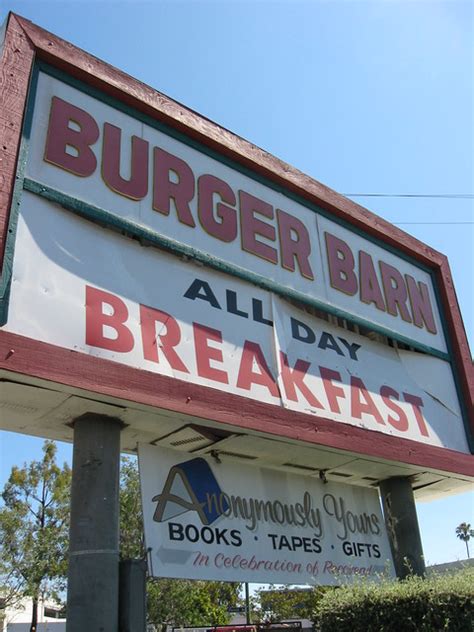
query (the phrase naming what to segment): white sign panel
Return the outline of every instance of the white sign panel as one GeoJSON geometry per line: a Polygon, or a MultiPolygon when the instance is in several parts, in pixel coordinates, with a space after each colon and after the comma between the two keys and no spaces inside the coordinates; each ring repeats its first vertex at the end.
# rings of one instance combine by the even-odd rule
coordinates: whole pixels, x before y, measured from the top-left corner
{"type": "Polygon", "coordinates": [[[198,252],[204,257],[227,264],[237,273],[256,275],[284,291],[290,291],[360,319],[370,326],[375,326],[443,352],[446,348],[432,280],[426,271],[317,213],[287,196],[195,148],[42,72],[39,76],[27,173],[29,179],[104,210],[136,227],[146,228],[155,234],[198,252]]]}
{"type": "Polygon", "coordinates": [[[228,462],[216,463],[211,459],[147,445],[139,445],[139,459],[146,546],[151,548],[151,572],[153,576],[162,577],[298,584],[335,584],[360,576],[374,578],[383,573],[393,574],[392,562],[377,491],[373,489],[323,482],[318,479],[228,462]]]}
{"type": "Polygon", "coordinates": [[[19,216],[7,330],[30,338],[171,377],[318,417],[428,444],[468,453],[463,423],[450,366],[443,360],[419,353],[400,351],[325,322],[264,291],[240,280],[149,247],[98,226],[25,191],[19,216]]]}

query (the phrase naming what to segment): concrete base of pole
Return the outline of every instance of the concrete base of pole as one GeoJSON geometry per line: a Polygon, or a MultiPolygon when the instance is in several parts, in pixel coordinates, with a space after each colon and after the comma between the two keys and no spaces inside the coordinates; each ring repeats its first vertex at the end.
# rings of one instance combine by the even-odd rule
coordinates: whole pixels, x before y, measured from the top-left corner
{"type": "Polygon", "coordinates": [[[146,564],[145,560],[129,559],[120,562],[119,597],[119,632],[146,632],[146,564]]]}
{"type": "Polygon", "coordinates": [[[118,632],[119,570],[119,483],[120,461],[120,433],[122,425],[120,420],[103,415],[88,413],[76,419],[74,423],[74,436],[70,526],[70,540],[66,632],[118,632]]]}
{"type": "Polygon", "coordinates": [[[402,579],[411,574],[424,576],[426,571],[413,491],[410,480],[404,477],[394,477],[381,482],[380,487],[382,498],[385,521],[397,577],[402,579]]]}

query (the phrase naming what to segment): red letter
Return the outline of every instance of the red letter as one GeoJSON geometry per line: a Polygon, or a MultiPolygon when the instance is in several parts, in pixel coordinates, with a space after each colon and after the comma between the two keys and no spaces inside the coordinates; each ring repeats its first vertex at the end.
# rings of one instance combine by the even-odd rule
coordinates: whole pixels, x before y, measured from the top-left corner
{"type": "Polygon", "coordinates": [[[309,234],[305,225],[297,218],[277,208],[277,219],[278,223],[281,252],[281,266],[291,271],[295,271],[295,260],[297,260],[301,275],[313,281],[314,277],[310,264],[309,259],[311,252],[311,244],[309,234]]]}
{"type": "Polygon", "coordinates": [[[276,237],[276,232],[273,226],[257,218],[254,213],[273,219],[274,215],[273,207],[269,204],[243,191],[239,191],[240,201],[240,209],[241,231],[242,249],[264,259],[276,264],[278,260],[277,250],[257,239],[257,236],[261,236],[271,241],[275,241],[276,237]]]}
{"type": "Polygon", "coordinates": [[[97,162],[95,155],[89,146],[93,144],[99,139],[99,129],[93,117],[83,110],[57,97],[52,97],[51,108],[44,160],[78,176],[85,177],[92,175],[96,168],[97,162]],[[67,147],[72,147],[76,153],[72,155],[66,151],[67,147]],[[70,123],[76,124],[81,130],[71,129],[70,123]]]}
{"type": "Polygon", "coordinates": [[[405,275],[408,289],[408,293],[412,309],[413,321],[416,326],[422,328],[424,323],[428,331],[434,334],[437,333],[434,317],[429,294],[428,288],[425,283],[419,282],[417,283],[414,278],[409,275],[405,275]]]}
{"type": "Polygon", "coordinates": [[[351,376],[350,385],[351,383],[351,416],[360,419],[362,418],[362,414],[372,415],[379,424],[385,425],[384,421],[365,385],[361,379],[357,377],[351,376]]]}
{"type": "Polygon", "coordinates": [[[104,131],[102,155],[102,176],[106,184],[114,191],[124,196],[134,200],[140,200],[146,196],[148,189],[148,142],[136,136],[132,136],[131,143],[131,156],[130,177],[128,180],[121,177],[120,172],[121,138],[121,128],[106,122],[104,125],[104,131]]]}
{"type": "Polygon", "coordinates": [[[169,363],[172,368],[185,373],[190,373],[174,349],[180,343],[181,335],[179,325],[175,319],[165,312],[144,305],[140,305],[140,319],[143,350],[145,359],[158,363],[159,361],[156,328],[156,322],[161,323],[166,330],[166,333],[159,333],[160,347],[169,363]]]}
{"type": "Polygon", "coordinates": [[[380,267],[387,308],[387,311],[394,316],[398,316],[397,306],[403,320],[407,322],[412,322],[409,312],[406,306],[407,296],[407,291],[403,277],[397,269],[386,263],[380,260],[380,267]]]}
{"type": "Polygon", "coordinates": [[[211,366],[210,360],[214,360],[223,363],[223,358],[221,349],[210,347],[208,343],[211,340],[222,343],[222,333],[219,331],[194,322],[193,327],[195,346],[195,352],[197,367],[197,371],[199,376],[223,383],[228,385],[228,376],[226,372],[211,366]]]}
{"type": "Polygon", "coordinates": [[[310,405],[319,408],[324,408],[304,382],[307,371],[311,364],[299,358],[296,362],[293,370],[290,368],[287,355],[280,351],[281,372],[284,388],[287,398],[293,401],[298,401],[298,397],[296,393],[296,387],[300,391],[310,405]]]}
{"type": "Polygon", "coordinates": [[[387,420],[389,424],[398,430],[404,432],[408,430],[409,424],[408,418],[402,408],[393,402],[390,398],[395,398],[398,402],[399,398],[399,395],[397,391],[388,386],[382,386],[380,390],[380,394],[385,404],[389,409],[397,414],[399,418],[395,418],[389,415],[387,420]]]}
{"type": "Polygon", "coordinates": [[[132,333],[128,327],[124,324],[127,320],[129,315],[126,304],[117,296],[90,286],[86,286],[86,329],[85,342],[88,345],[123,353],[131,351],[134,346],[134,341],[132,333]],[[104,327],[108,327],[114,330],[117,335],[113,338],[104,336],[104,327]],[[104,314],[104,304],[112,308],[113,314],[104,314]]]}
{"type": "Polygon", "coordinates": [[[170,200],[173,198],[178,218],[180,222],[191,227],[195,227],[195,223],[188,203],[193,199],[195,190],[194,175],[188,164],[183,160],[155,146],[154,151],[154,179],[153,202],[153,209],[165,215],[169,215],[170,211],[170,200]],[[177,183],[170,180],[171,171],[179,181],[177,183]]]}
{"type": "Polygon", "coordinates": [[[256,343],[249,341],[245,341],[243,349],[237,382],[237,387],[247,390],[250,390],[253,383],[265,386],[273,396],[279,398],[280,396],[278,388],[272,376],[260,346],[256,343]],[[254,363],[258,366],[259,372],[252,371],[254,363]]]}
{"type": "Polygon", "coordinates": [[[236,238],[238,231],[236,213],[235,209],[226,206],[220,202],[216,204],[215,213],[220,222],[214,217],[214,194],[219,195],[222,201],[228,204],[235,206],[236,200],[234,193],[228,184],[222,180],[206,173],[198,178],[198,215],[202,226],[209,234],[225,242],[231,242],[236,238]]]}
{"type": "Polygon", "coordinates": [[[356,294],[358,287],[357,279],[353,270],[355,263],[352,252],[348,244],[344,241],[334,236],[329,233],[325,233],[326,244],[330,281],[332,287],[349,295],[356,294]]]}
{"type": "Polygon", "coordinates": [[[333,384],[332,380],[342,381],[340,373],[324,367],[319,367],[321,377],[323,380],[323,384],[329,404],[331,411],[337,413],[341,413],[337,399],[340,398],[345,399],[345,394],[342,388],[333,384]]]}
{"type": "Polygon", "coordinates": [[[422,413],[421,408],[424,404],[422,399],[416,396],[411,395],[406,393],[403,393],[404,398],[407,403],[411,404],[420,432],[423,436],[430,436],[422,413]]]}
{"type": "Polygon", "coordinates": [[[379,284],[372,259],[370,254],[360,250],[359,255],[359,269],[360,291],[360,298],[362,302],[369,304],[374,303],[379,310],[386,311],[384,299],[379,284]]]}

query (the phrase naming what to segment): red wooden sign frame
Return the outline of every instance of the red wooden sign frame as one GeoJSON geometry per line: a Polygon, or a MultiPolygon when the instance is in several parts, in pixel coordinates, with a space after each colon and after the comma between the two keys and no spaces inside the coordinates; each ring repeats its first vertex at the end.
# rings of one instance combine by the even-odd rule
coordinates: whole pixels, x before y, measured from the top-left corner
{"type": "MultiPolygon", "coordinates": [[[[0,256],[2,267],[26,104],[33,67],[36,61],[41,60],[94,88],[174,129],[333,214],[429,268],[438,287],[455,365],[471,433],[474,437],[474,401],[473,364],[446,257],[367,210],[244,140],[131,77],[18,16],[10,13],[2,52],[0,102],[0,145],[2,172],[0,183],[0,256]]],[[[0,330],[0,370],[33,377],[114,397],[236,426],[329,447],[468,476],[474,476],[474,456],[366,430],[319,417],[288,411],[252,400],[61,348],[0,330]]]]}

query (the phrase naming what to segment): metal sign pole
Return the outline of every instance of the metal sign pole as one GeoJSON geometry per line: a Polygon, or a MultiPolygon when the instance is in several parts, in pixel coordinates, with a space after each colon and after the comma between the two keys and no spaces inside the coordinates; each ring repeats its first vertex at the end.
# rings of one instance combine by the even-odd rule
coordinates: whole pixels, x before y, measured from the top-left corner
{"type": "Polygon", "coordinates": [[[410,479],[405,477],[393,477],[380,483],[385,521],[397,577],[404,578],[411,574],[424,576],[426,571],[413,491],[410,479]]]}
{"type": "Polygon", "coordinates": [[[246,617],[246,623],[248,626],[251,622],[250,604],[249,591],[249,586],[248,582],[245,582],[245,597],[246,617]]]}
{"type": "Polygon", "coordinates": [[[146,561],[142,559],[129,559],[120,561],[120,578],[119,582],[120,586],[119,621],[119,632],[145,632],[146,628],[146,561]]]}
{"type": "Polygon", "coordinates": [[[122,423],[116,418],[90,413],[75,419],[71,500],[71,513],[66,632],[82,632],[86,631],[118,632],[119,574],[119,482],[120,460],[120,435],[122,423]]]}

